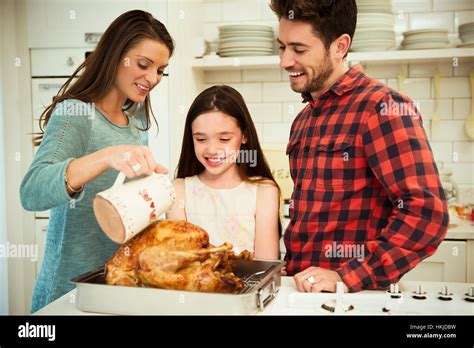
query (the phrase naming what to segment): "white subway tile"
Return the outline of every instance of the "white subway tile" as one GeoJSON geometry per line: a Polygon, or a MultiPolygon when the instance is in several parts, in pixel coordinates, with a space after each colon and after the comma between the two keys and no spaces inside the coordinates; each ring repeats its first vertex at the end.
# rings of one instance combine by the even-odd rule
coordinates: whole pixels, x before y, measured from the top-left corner
{"type": "Polygon", "coordinates": [[[223,17],[222,16],[222,1],[220,0],[215,0],[211,1],[206,1],[203,5],[204,18],[204,22],[221,22],[223,17]]]}
{"type": "MultiPolygon", "coordinates": [[[[403,90],[399,92],[405,95],[412,99],[426,99],[430,98],[430,78],[406,78],[404,82],[403,90]]],[[[387,79],[387,85],[393,89],[399,91],[398,83],[398,79],[387,79]]]]}
{"type": "Polygon", "coordinates": [[[393,89],[398,90],[398,80],[396,79],[387,79],[387,86],[388,86],[393,89]]]}
{"type": "Polygon", "coordinates": [[[287,123],[281,123],[275,124],[265,123],[264,126],[264,133],[263,142],[266,143],[280,144],[284,144],[288,142],[291,126],[287,123]]]}
{"type": "Polygon", "coordinates": [[[398,74],[401,73],[407,76],[408,72],[408,64],[401,64],[379,65],[370,65],[370,64],[366,66],[365,71],[367,75],[373,78],[380,79],[393,78],[397,78],[398,74]]]}
{"type": "Polygon", "coordinates": [[[454,99],[454,109],[453,113],[454,119],[460,119],[464,120],[471,112],[471,99],[463,98],[458,98],[454,99]]]}
{"type": "Polygon", "coordinates": [[[289,85],[289,76],[289,75],[287,71],[283,69],[281,71],[281,81],[283,81],[288,82],[289,85]]]}
{"type": "Polygon", "coordinates": [[[255,123],[255,126],[258,137],[260,142],[264,141],[263,140],[263,124],[261,123],[255,123]]]}
{"type": "Polygon", "coordinates": [[[472,62],[464,62],[466,61],[459,62],[458,60],[458,66],[453,68],[454,76],[457,77],[461,77],[463,76],[468,77],[471,71],[474,71],[474,63],[472,62]]]}
{"type": "Polygon", "coordinates": [[[435,64],[431,64],[422,63],[418,64],[409,64],[409,70],[408,77],[433,77],[435,72],[436,68],[439,68],[442,77],[449,77],[453,76],[453,66],[449,63],[435,64]]]}
{"type": "Polygon", "coordinates": [[[218,24],[214,23],[206,23],[204,24],[203,35],[205,40],[209,42],[217,42],[219,38],[218,24]]]}
{"type": "Polygon", "coordinates": [[[423,119],[423,127],[424,129],[428,140],[431,140],[431,125],[430,121],[424,121],[423,119]]]}
{"type": "Polygon", "coordinates": [[[453,171],[453,177],[452,175],[453,181],[454,181],[458,184],[470,184],[470,185],[474,184],[474,163],[451,163],[453,164],[449,164],[449,165],[453,171]]]}
{"type": "Polygon", "coordinates": [[[261,83],[231,83],[229,85],[239,91],[242,95],[246,103],[255,102],[261,102],[262,100],[262,88],[261,83]]]}
{"type": "Polygon", "coordinates": [[[294,92],[291,88],[289,82],[279,82],[267,83],[263,82],[263,101],[268,102],[274,102],[297,101],[301,101],[301,94],[294,92]]]}
{"type": "Polygon", "coordinates": [[[474,8],[474,2],[471,0],[433,0],[433,11],[446,11],[473,10],[474,8]]]}
{"type": "Polygon", "coordinates": [[[400,12],[396,11],[394,16],[395,20],[395,26],[394,28],[396,33],[399,34],[409,30],[409,16],[404,12],[400,12]]]}
{"type": "Polygon", "coordinates": [[[451,162],[452,160],[453,143],[449,142],[434,142],[434,141],[430,143],[430,144],[432,148],[435,159],[437,161],[451,162]]]}
{"type": "Polygon", "coordinates": [[[454,17],[453,12],[435,12],[431,13],[409,13],[410,19],[410,30],[440,28],[448,29],[449,32],[454,32],[454,17]]]}
{"type": "Polygon", "coordinates": [[[282,117],[281,104],[277,103],[250,103],[246,105],[249,109],[251,115],[254,122],[263,123],[282,123],[282,117]]]}
{"type": "Polygon", "coordinates": [[[464,125],[464,121],[452,120],[441,120],[439,128],[441,131],[439,132],[440,137],[435,141],[468,141],[469,139],[465,132],[464,125]]]}
{"type": "Polygon", "coordinates": [[[419,0],[415,1],[411,0],[392,0],[392,8],[394,13],[399,13],[399,11],[408,12],[431,12],[432,8],[431,0],[419,0]]]}
{"type": "Polygon", "coordinates": [[[281,81],[281,73],[279,69],[264,69],[256,70],[258,69],[254,69],[250,70],[244,70],[243,73],[243,81],[246,82],[266,82],[281,81]]]}
{"type": "MultiPolygon", "coordinates": [[[[405,80],[403,93],[412,99],[426,99],[430,98],[430,78],[407,78],[405,80]]],[[[397,86],[396,88],[398,88],[398,84],[397,86]]]]}
{"type": "Polygon", "coordinates": [[[241,82],[242,80],[242,75],[240,70],[227,70],[225,71],[209,71],[205,72],[204,77],[204,81],[207,83],[224,83],[241,82]]]}
{"type": "Polygon", "coordinates": [[[283,103],[282,106],[282,111],[283,121],[292,122],[301,111],[305,108],[307,104],[305,103],[300,102],[296,102],[294,103],[283,103]]]}
{"type": "Polygon", "coordinates": [[[277,17],[275,13],[271,10],[270,5],[269,7],[270,1],[268,0],[261,0],[262,12],[262,19],[265,20],[277,20],[277,17]]]}
{"type": "Polygon", "coordinates": [[[455,14],[454,20],[455,32],[458,33],[458,27],[463,24],[471,22],[474,22],[474,11],[456,11],[455,14]]]}
{"type": "Polygon", "coordinates": [[[474,143],[472,142],[454,142],[453,147],[453,156],[452,161],[455,162],[474,162],[474,143]]]}
{"type": "Polygon", "coordinates": [[[223,3],[223,21],[227,22],[230,21],[241,21],[262,20],[262,7],[259,1],[253,0],[224,0],[223,3]]]}
{"type": "Polygon", "coordinates": [[[461,203],[466,204],[474,204],[474,186],[471,184],[462,184],[458,185],[459,190],[459,194],[458,198],[461,203]]]}
{"type": "MultiPolygon", "coordinates": [[[[452,77],[450,78],[441,78],[440,85],[440,98],[470,98],[470,86],[469,79],[464,77],[452,77]]],[[[434,96],[434,88],[433,86],[432,96],[434,96]]]]}
{"type": "MultiPolygon", "coordinates": [[[[431,120],[434,112],[435,104],[434,99],[417,99],[414,101],[421,115],[424,120],[431,120]]],[[[453,119],[453,99],[439,99],[439,111],[441,118],[447,120],[453,119]]]]}

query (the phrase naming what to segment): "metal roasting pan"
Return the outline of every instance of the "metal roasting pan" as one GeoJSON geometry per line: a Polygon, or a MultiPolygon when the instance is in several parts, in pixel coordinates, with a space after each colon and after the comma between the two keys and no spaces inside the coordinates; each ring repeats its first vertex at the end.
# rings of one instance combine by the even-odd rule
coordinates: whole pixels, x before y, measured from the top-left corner
{"type": "Polygon", "coordinates": [[[276,296],[281,284],[280,270],[284,262],[279,261],[257,260],[251,261],[237,260],[234,273],[244,281],[244,288],[239,293],[233,294],[209,293],[160,289],[156,288],[134,287],[110,285],[105,284],[105,267],[81,275],[71,280],[77,287],[76,303],[80,311],[121,315],[242,315],[255,314],[263,310],[276,296]]]}

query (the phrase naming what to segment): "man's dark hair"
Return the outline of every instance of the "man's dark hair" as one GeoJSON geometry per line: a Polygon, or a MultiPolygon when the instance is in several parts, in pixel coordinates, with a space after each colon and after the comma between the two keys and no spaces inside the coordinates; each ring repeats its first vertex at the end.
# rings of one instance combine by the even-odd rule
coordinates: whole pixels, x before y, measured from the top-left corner
{"type": "Polygon", "coordinates": [[[316,35],[321,38],[327,50],[334,40],[344,34],[349,34],[352,40],[355,31],[357,20],[357,6],[355,0],[271,0],[270,8],[277,14],[279,19],[284,18],[304,22],[311,24],[316,35]]]}

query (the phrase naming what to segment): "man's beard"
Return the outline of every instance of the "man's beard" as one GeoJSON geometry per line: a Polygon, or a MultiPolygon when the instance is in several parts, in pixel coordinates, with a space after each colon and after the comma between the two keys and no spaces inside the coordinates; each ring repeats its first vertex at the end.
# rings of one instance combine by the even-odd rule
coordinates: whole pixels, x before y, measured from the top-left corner
{"type": "Polygon", "coordinates": [[[334,71],[334,68],[330,59],[329,58],[329,54],[327,54],[324,61],[322,63],[316,70],[313,70],[315,76],[310,80],[301,88],[293,89],[295,92],[309,94],[313,92],[318,92],[322,90],[326,86],[324,86],[326,82],[334,71]]]}

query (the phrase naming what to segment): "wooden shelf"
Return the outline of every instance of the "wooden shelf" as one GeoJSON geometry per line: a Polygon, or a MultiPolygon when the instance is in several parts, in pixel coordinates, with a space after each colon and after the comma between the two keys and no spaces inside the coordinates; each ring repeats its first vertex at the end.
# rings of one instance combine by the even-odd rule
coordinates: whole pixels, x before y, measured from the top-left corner
{"type": "MultiPolygon", "coordinates": [[[[457,58],[460,62],[465,61],[474,61],[474,48],[449,48],[445,49],[417,50],[400,50],[376,52],[350,52],[347,59],[352,63],[359,62],[363,64],[400,64],[448,61],[457,58]]],[[[279,57],[275,55],[273,56],[239,57],[228,57],[222,58],[218,56],[206,56],[202,58],[194,60],[192,65],[193,69],[207,71],[250,69],[270,69],[279,67],[279,57]]]]}

